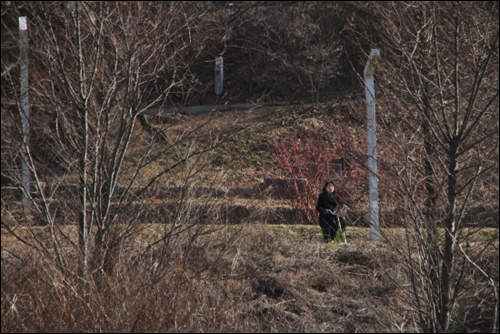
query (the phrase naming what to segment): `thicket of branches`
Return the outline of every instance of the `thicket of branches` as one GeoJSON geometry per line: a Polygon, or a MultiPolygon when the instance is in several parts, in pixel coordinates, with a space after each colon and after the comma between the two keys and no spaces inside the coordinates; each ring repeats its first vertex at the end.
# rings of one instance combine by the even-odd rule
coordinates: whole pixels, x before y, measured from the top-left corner
{"type": "MultiPolygon", "coordinates": [[[[96,293],[96,299],[108,280],[121,276],[126,270],[121,261],[126,251],[131,249],[138,232],[147,223],[160,223],[166,227],[155,239],[140,247],[139,256],[156,252],[152,260],[156,266],[151,279],[156,280],[163,275],[174,257],[180,257],[182,266],[186,263],[192,242],[200,235],[208,233],[226,221],[218,213],[214,199],[196,205],[194,188],[219,182],[217,178],[207,179],[202,172],[210,163],[212,151],[231,134],[221,135],[205,128],[209,121],[180,133],[171,130],[168,124],[155,128],[144,117],[144,111],[153,106],[164,105],[174,92],[184,91],[185,99],[198,85],[192,67],[213,51],[225,34],[216,13],[212,13],[210,4],[173,2],[137,2],[119,3],[97,2],[52,2],[48,3],[27,3],[23,6],[2,4],[2,110],[2,154],[2,177],[14,191],[2,192],[2,226],[50,265],[47,280],[60,280],[82,295],[96,293]],[[14,61],[19,45],[17,18],[24,13],[28,13],[30,41],[30,145],[24,150],[19,89],[19,68],[14,61]],[[170,205],[157,203],[147,195],[155,192],[169,178],[181,186],[180,196],[170,205]],[[32,183],[25,188],[21,179],[21,161],[28,165],[32,183]],[[78,226],[77,241],[62,227],[67,224],[78,226]],[[40,236],[30,227],[45,224],[48,235],[40,236]],[[32,205],[24,210],[19,201],[20,191],[32,205]],[[197,31],[193,38],[186,38],[187,27],[197,31]]],[[[12,270],[23,263],[16,251],[6,249],[14,255],[12,270]]]]}
{"type": "MultiPolygon", "coordinates": [[[[498,60],[498,6],[491,3],[432,3],[391,3],[362,5],[351,13],[358,19],[365,10],[373,14],[362,24],[346,26],[361,48],[365,48],[365,60],[371,48],[380,48],[382,57],[376,61],[376,92],[379,129],[379,177],[382,210],[393,210],[398,222],[403,224],[408,232],[408,240],[389,240],[401,257],[413,287],[407,291],[407,300],[416,312],[422,330],[434,332],[474,329],[479,318],[485,318],[482,329],[496,331],[498,327],[498,259],[485,255],[489,250],[498,253],[498,232],[493,238],[476,242],[471,246],[473,236],[486,226],[498,226],[498,159],[499,137],[498,60]]],[[[296,138],[284,145],[285,139],[279,139],[280,148],[277,160],[289,175],[302,176],[308,173],[303,167],[322,160],[322,154],[331,154],[333,160],[342,157],[336,152],[319,146],[297,150],[297,145],[307,147],[307,139],[301,144],[296,138]]],[[[366,113],[366,106],[352,101],[352,112],[366,113]]],[[[359,157],[359,151],[343,145],[346,154],[359,157]]],[[[311,20],[311,25],[305,25],[305,31],[321,20],[311,20]]],[[[390,226],[391,222],[381,218],[381,226],[390,226]]],[[[289,43],[293,43],[296,30],[290,29],[291,37],[289,43]]],[[[291,22],[299,21],[311,13],[305,10],[301,18],[291,22]]],[[[335,15],[325,10],[324,14],[332,19],[335,15]]],[[[314,42],[304,37],[310,47],[314,42]]],[[[355,54],[353,47],[349,52],[355,54]]]]}
{"type": "MultiPolygon", "coordinates": [[[[422,331],[498,331],[498,233],[489,239],[477,238],[483,227],[498,221],[498,149],[499,145],[498,52],[498,4],[489,2],[334,3],[312,2],[247,3],[236,6],[232,16],[219,3],[201,2],[25,2],[2,2],[2,183],[22,190],[32,207],[23,211],[17,191],[2,193],[2,228],[25,244],[30,251],[28,256],[2,247],[2,280],[29,263],[44,264],[46,271],[37,275],[35,284],[24,270],[25,287],[43,283],[57,291],[63,285],[65,293],[57,297],[68,310],[78,304],[79,312],[96,322],[94,330],[105,328],[119,329],[123,319],[108,319],[103,303],[110,294],[135,295],[126,288],[140,283],[126,277],[137,264],[150,289],[167,276],[171,285],[156,288],[173,290],[170,316],[159,328],[192,328],[194,312],[176,312],[185,299],[178,291],[191,254],[203,252],[194,246],[200,235],[212,232],[226,219],[215,198],[196,205],[194,186],[220,182],[205,178],[202,170],[210,164],[211,152],[228,137],[202,126],[178,134],[167,125],[153,127],[144,116],[144,110],[156,106],[292,96],[316,102],[338,93],[360,92],[364,84],[356,85],[353,75],[360,72],[372,47],[382,50],[375,71],[379,133],[380,190],[383,198],[399,212],[407,233],[406,240],[385,239],[394,246],[411,286],[402,288],[422,331]],[[28,15],[30,40],[30,150],[24,151],[20,98],[18,16],[28,15]],[[226,56],[226,95],[218,99],[212,95],[213,59],[220,54],[226,56]],[[170,207],[160,205],[147,196],[174,177],[181,194],[170,207]],[[146,222],[164,224],[162,232],[146,242],[138,237],[146,222]],[[20,167],[23,161],[31,169],[32,189],[23,188],[20,167]],[[62,225],[69,223],[79,226],[76,241],[62,225]],[[47,226],[47,234],[39,235],[30,226],[37,223],[47,226]],[[462,223],[471,217],[477,224],[471,227],[462,223]]],[[[15,330],[27,330],[19,319],[32,319],[16,310],[16,301],[37,292],[5,294],[2,286],[2,315],[15,330]]],[[[137,313],[128,313],[127,329],[148,328],[140,319],[147,306],[131,304],[137,313]]],[[[215,242],[222,253],[231,248],[235,239],[231,235],[215,242]]],[[[332,154],[360,155],[345,145],[332,154]]],[[[200,266],[199,276],[219,260],[215,257],[200,266]]],[[[353,101],[351,112],[365,114],[366,107],[353,101]]],[[[60,310],[69,330],[76,321],[60,310]]],[[[222,318],[215,314],[209,329],[222,318]]],[[[219,311],[229,305],[219,299],[219,311]]]]}
{"type": "MultiPolygon", "coordinates": [[[[358,45],[353,28],[372,23],[363,21],[370,16],[364,5],[348,2],[268,2],[251,1],[235,3],[232,7],[232,14],[222,23],[228,28],[222,44],[218,44],[218,50],[225,60],[225,92],[222,98],[226,101],[290,101],[323,102],[331,99],[362,92],[353,74],[360,69],[364,61],[362,51],[366,45],[358,45]]],[[[191,103],[206,104],[216,102],[209,94],[193,95],[191,103]]],[[[206,72],[199,80],[209,85],[213,76],[213,72],[206,72]]]]}
{"type": "Polygon", "coordinates": [[[379,136],[384,138],[380,150],[379,159],[384,168],[380,175],[381,191],[386,193],[401,213],[408,231],[408,240],[393,242],[403,259],[413,287],[407,291],[409,301],[417,312],[421,328],[425,331],[471,330],[478,318],[488,319],[483,330],[498,331],[498,258],[483,258],[484,251],[494,246],[498,255],[498,235],[471,247],[470,238],[485,225],[498,226],[498,208],[499,88],[498,83],[499,47],[498,5],[486,2],[477,3],[425,3],[404,3],[374,4],[369,6],[379,23],[380,43],[374,41],[373,48],[380,48],[382,57],[378,60],[376,74],[377,112],[379,116],[379,136]],[[465,228],[463,222],[472,215],[476,228],[465,228]]]}

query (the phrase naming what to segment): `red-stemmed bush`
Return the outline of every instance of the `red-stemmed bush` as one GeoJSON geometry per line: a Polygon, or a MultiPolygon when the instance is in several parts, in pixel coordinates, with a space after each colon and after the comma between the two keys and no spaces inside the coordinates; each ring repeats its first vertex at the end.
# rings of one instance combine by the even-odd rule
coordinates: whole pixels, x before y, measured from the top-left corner
{"type": "Polygon", "coordinates": [[[303,221],[308,224],[317,224],[316,202],[324,183],[329,180],[333,180],[336,185],[336,190],[340,197],[350,204],[356,204],[367,192],[366,177],[360,167],[363,162],[364,156],[361,152],[365,146],[363,138],[348,130],[344,129],[337,131],[331,130],[324,127],[317,128],[312,131],[299,127],[295,127],[288,136],[277,137],[273,141],[273,157],[282,176],[293,180],[304,179],[308,181],[306,187],[299,187],[299,182],[289,182],[290,188],[288,192],[292,205],[302,217],[303,221]]]}

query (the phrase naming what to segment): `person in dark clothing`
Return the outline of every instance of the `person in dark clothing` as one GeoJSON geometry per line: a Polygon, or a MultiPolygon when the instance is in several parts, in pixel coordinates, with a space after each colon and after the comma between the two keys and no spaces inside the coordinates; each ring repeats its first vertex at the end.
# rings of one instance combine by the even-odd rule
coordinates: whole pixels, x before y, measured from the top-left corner
{"type": "MultiPolygon", "coordinates": [[[[338,216],[334,214],[337,208],[340,210],[341,202],[336,198],[335,187],[333,181],[329,181],[324,184],[322,193],[319,195],[317,203],[316,209],[319,213],[319,224],[321,227],[323,235],[323,241],[328,242],[334,239],[340,226],[342,232],[346,231],[345,230],[345,224],[340,224],[340,220],[338,216]]],[[[342,242],[344,240],[344,234],[340,233],[342,242]]]]}

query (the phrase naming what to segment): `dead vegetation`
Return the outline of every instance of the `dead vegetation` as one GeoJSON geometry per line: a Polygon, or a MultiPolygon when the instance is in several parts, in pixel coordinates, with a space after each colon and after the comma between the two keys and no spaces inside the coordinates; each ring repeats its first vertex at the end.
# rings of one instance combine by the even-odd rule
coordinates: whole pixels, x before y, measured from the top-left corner
{"type": "Polygon", "coordinates": [[[387,315],[398,318],[407,311],[402,305],[391,301],[398,299],[398,287],[380,270],[381,266],[394,267],[393,278],[400,275],[389,260],[377,265],[371,253],[384,254],[389,250],[374,245],[359,247],[355,245],[326,245],[318,243],[319,233],[315,228],[297,226],[277,229],[269,226],[252,226],[225,227],[210,238],[200,238],[189,248],[184,246],[156,279],[152,279],[160,246],[138,255],[137,250],[125,250],[120,255],[122,268],[114,274],[106,277],[106,284],[100,287],[91,286],[87,292],[79,291],[73,280],[56,276],[42,257],[32,254],[2,262],[2,331],[149,331],[173,331],[177,332],[214,331],[258,332],[379,331],[395,330],[387,315]],[[316,240],[308,240],[302,237],[288,237],[285,232],[294,234],[305,232],[316,240]],[[189,256],[189,262],[182,257],[189,256]]]}
{"type": "MultiPolygon", "coordinates": [[[[242,4],[230,20],[220,3],[34,3],[3,2],[2,58],[7,66],[2,71],[2,159],[2,331],[170,331],[181,332],[214,331],[260,332],[419,331],[498,332],[498,81],[498,6],[486,3],[359,3],[261,2],[242,4]],[[385,57],[381,64],[379,110],[381,118],[381,227],[405,226],[405,230],[386,229],[382,244],[371,244],[367,228],[348,226],[348,245],[321,244],[318,226],[267,224],[293,222],[283,211],[273,216],[269,212],[287,206],[282,201],[196,196],[197,189],[251,187],[269,176],[288,177],[272,158],[272,139],[291,137],[294,128],[306,133],[335,129],[363,147],[365,107],[359,75],[371,47],[380,47],[385,57]],[[17,17],[29,13],[31,28],[32,145],[30,152],[21,148],[24,131],[19,128],[17,17]],[[156,106],[287,100],[312,100],[315,104],[224,112],[194,117],[179,114],[148,119],[143,112],[156,106]],[[25,191],[35,210],[26,213],[20,203],[21,182],[19,164],[28,160],[37,188],[25,191]],[[213,96],[213,56],[222,54],[226,55],[226,93],[221,97],[213,96]],[[461,122],[464,136],[428,137],[434,126],[442,127],[433,134],[447,134],[461,122]],[[174,198],[160,195],[166,188],[187,189],[174,198]],[[444,112],[435,123],[427,121],[433,108],[444,112]],[[121,196],[128,187],[141,188],[137,197],[121,196]],[[450,143],[456,152],[441,148],[437,143],[450,143]],[[51,192],[43,199],[42,184],[49,185],[51,192]],[[458,56],[458,48],[475,57],[458,56]],[[416,68],[421,82],[413,81],[416,68]],[[449,128],[442,121],[455,119],[449,128]],[[103,33],[95,33],[99,21],[103,33]]],[[[367,200],[357,195],[359,210],[366,212],[367,200]]],[[[362,162],[365,149],[351,153],[362,162]]],[[[363,175],[353,177],[364,185],[363,175]]]]}
{"type": "MultiPolygon", "coordinates": [[[[416,323],[406,298],[409,282],[398,257],[388,243],[370,243],[367,228],[348,228],[348,244],[324,244],[319,242],[320,232],[318,227],[298,225],[242,225],[209,227],[213,232],[190,242],[190,234],[180,235],[182,247],[172,250],[172,259],[162,267],[157,264],[164,247],[160,244],[145,249],[142,245],[148,244],[164,227],[157,225],[145,226],[135,237],[135,247],[122,249],[116,257],[117,264],[113,272],[105,276],[103,284],[99,285],[90,282],[83,288],[76,277],[58,275],[46,258],[34,252],[28,252],[17,258],[5,252],[7,248],[14,250],[23,246],[2,230],[3,259],[2,264],[2,332],[59,332],[82,331],[117,332],[127,331],[138,332],[368,332],[417,331],[416,323]]],[[[495,265],[492,269],[498,271],[498,261],[494,262],[496,244],[485,252],[483,258],[495,265]]],[[[403,230],[391,230],[387,236],[391,239],[403,238],[403,230]]],[[[481,231],[489,236],[499,232],[489,229],[481,231]]],[[[43,228],[38,228],[37,234],[47,233],[43,228]]],[[[75,231],[66,230],[69,236],[74,235],[75,231]]],[[[478,328],[488,329],[480,324],[478,328]]]]}
{"type": "MultiPolygon", "coordinates": [[[[262,214],[266,210],[285,205],[283,201],[269,199],[255,200],[236,198],[230,200],[231,205],[246,211],[247,218],[238,225],[226,225],[215,207],[228,202],[228,198],[197,198],[191,193],[183,204],[196,210],[184,222],[189,229],[174,235],[177,243],[164,243],[170,224],[146,224],[153,217],[168,220],[166,198],[151,198],[136,204],[143,209],[148,207],[129,240],[113,250],[113,267],[97,280],[82,280],[77,274],[76,230],[74,226],[56,226],[60,249],[67,260],[67,274],[63,275],[57,270],[50,252],[52,239],[47,232],[48,228],[10,224],[2,211],[2,253],[2,331],[14,332],[119,331],[154,332],[251,332],[374,332],[419,331],[410,293],[410,277],[402,255],[396,251],[397,246],[406,247],[405,231],[401,229],[386,229],[387,242],[376,244],[370,242],[369,228],[348,226],[348,245],[320,243],[320,230],[318,226],[253,224],[288,221],[283,217],[274,219],[262,214]],[[6,230],[9,225],[24,240],[31,240],[37,248],[22,243],[6,230]],[[208,209],[213,217],[200,226],[198,222],[206,215],[208,209]],[[49,252],[39,252],[42,244],[49,252]]],[[[261,139],[259,132],[271,133],[273,128],[282,135],[286,129],[279,123],[295,120],[300,124],[329,123],[340,116],[328,113],[328,105],[319,105],[312,109],[308,106],[294,107],[287,113],[274,109],[264,109],[245,112],[228,112],[213,119],[218,131],[225,132],[224,118],[239,122],[249,129],[241,138],[224,146],[236,167],[218,177],[213,165],[198,175],[199,185],[205,185],[203,180],[234,181],[234,185],[248,186],[264,177],[269,169],[258,171],[257,166],[249,166],[253,155],[240,159],[233,155],[242,143],[252,145],[261,139]],[[251,123],[259,125],[252,130],[251,123]]],[[[468,269],[463,273],[468,293],[476,298],[457,306],[453,327],[465,331],[473,329],[490,330],[494,297],[488,294],[488,280],[476,271],[468,269]]],[[[490,268],[488,275],[498,282],[498,229],[483,229],[471,232],[473,237],[463,246],[482,268],[490,268]],[[494,241],[485,247],[489,239],[494,241]]],[[[208,116],[202,116],[175,125],[179,130],[184,126],[195,127],[208,116]]],[[[136,210],[129,204],[117,219],[127,219],[136,210]]],[[[466,259],[459,257],[460,264],[466,264],[466,259]]]]}

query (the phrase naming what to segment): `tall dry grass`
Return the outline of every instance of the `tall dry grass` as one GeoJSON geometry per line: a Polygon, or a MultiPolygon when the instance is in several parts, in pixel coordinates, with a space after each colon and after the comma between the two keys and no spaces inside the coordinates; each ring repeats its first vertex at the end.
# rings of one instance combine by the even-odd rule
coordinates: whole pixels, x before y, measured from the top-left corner
{"type": "MultiPolygon", "coordinates": [[[[325,245],[318,243],[319,233],[314,227],[276,229],[268,226],[243,224],[206,226],[213,232],[201,236],[190,243],[191,234],[185,233],[179,247],[166,250],[159,244],[146,250],[141,245],[155,230],[145,230],[137,236],[135,248],[122,249],[118,255],[114,271],[104,277],[100,284],[91,280],[83,281],[73,274],[63,276],[49,258],[33,252],[27,252],[22,257],[2,256],[2,332],[147,332],[216,332],[221,331],[250,332],[297,332],[373,330],[384,331],[396,329],[387,314],[396,319],[409,311],[398,301],[399,289],[392,279],[401,275],[396,267],[393,272],[393,278],[383,271],[379,262],[387,264],[395,259],[387,250],[373,245],[367,253],[356,246],[325,245]],[[158,261],[164,251],[172,252],[171,261],[160,268],[158,261]]],[[[68,272],[77,272],[76,254],[67,254],[76,260],[68,272]]]]}
{"type": "MultiPolygon", "coordinates": [[[[83,282],[75,274],[63,276],[49,258],[33,252],[26,252],[17,258],[4,252],[2,259],[2,332],[200,332],[291,332],[418,331],[416,316],[407,297],[410,282],[401,259],[388,243],[370,243],[368,228],[348,227],[348,244],[322,244],[319,227],[299,225],[267,225],[242,223],[238,225],[207,225],[200,230],[199,236],[194,241],[190,232],[180,233],[178,246],[165,249],[161,243],[145,249],[148,240],[161,232],[164,227],[157,225],[145,227],[134,239],[135,246],[120,249],[114,269],[99,285],[91,280],[83,282]],[[171,254],[170,261],[160,267],[159,260],[165,251],[171,254]]],[[[491,305],[476,304],[472,297],[469,302],[460,306],[454,328],[488,331],[492,320],[491,305]]],[[[476,297],[482,297],[483,278],[473,272],[464,274],[467,280],[475,281],[476,297]]],[[[483,259],[492,263],[491,274],[499,271],[493,248],[484,253],[483,259]]],[[[401,239],[403,230],[387,229],[387,238],[401,239]]],[[[76,259],[70,271],[77,272],[76,254],[68,254],[76,259]]],[[[487,230],[488,238],[498,232],[487,230]]]]}

